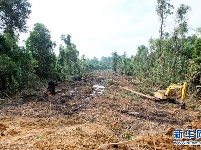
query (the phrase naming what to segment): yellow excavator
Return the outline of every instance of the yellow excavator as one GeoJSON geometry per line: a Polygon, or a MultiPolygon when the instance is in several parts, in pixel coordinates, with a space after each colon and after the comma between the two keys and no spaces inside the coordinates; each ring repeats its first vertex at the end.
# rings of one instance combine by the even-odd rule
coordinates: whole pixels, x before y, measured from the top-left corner
{"type": "Polygon", "coordinates": [[[183,85],[173,84],[169,86],[166,90],[158,90],[158,91],[154,93],[154,96],[159,99],[173,99],[177,101],[178,102],[180,102],[182,110],[183,109],[185,109],[185,103],[184,101],[186,97],[187,82],[184,82],[183,85]]]}
{"type": "Polygon", "coordinates": [[[129,91],[139,96],[140,97],[146,98],[152,100],[159,102],[161,102],[161,100],[172,102],[174,102],[180,104],[181,109],[185,109],[186,105],[185,106],[185,101],[184,101],[186,97],[187,82],[184,82],[183,85],[176,84],[172,84],[165,90],[159,90],[156,92],[154,92],[154,96],[146,95],[142,93],[129,89],[126,87],[119,87],[125,90],[129,91]]]}

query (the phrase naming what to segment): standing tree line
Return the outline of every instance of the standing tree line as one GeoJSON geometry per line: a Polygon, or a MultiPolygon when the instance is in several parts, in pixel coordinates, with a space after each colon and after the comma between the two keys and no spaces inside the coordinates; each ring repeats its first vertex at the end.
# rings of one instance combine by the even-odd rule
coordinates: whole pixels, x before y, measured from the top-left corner
{"type": "Polygon", "coordinates": [[[21,47],[18,45],[19,35],[22,32],[27,32],[27,20],[31,12],[31,4],[26,0],[0,0],[0,97],[8,96],[19,92],[26,89],[39,89],[40,81],[72,81],[80,79],[85,72],[90,70],[90,65],[87,64],[87,60],[84,55],[79,60],[79,53],[77,49],[76,50],[76,45],[71,42],[71,35],[61,35],[61,39],[64,43],[64,45],[60,45],[59,50],[59,56],[56,56],[53,50],[57,44],[51,40],[50,31],[46,28],[44,24],[38,23],[34,24],[33,30],[29,33],[29,37],[25,40],[25,47],[21,47]]]}
{"type": "Polygon", "coordinates": [[[64,44],[59,46],[59,56],[55,56],[54,50],[56,43],[52,41],[50,31],[46,28],[44,24],[36,23],[25,42],[25,47],[21,47],[18,45],[19,33],[27,31],[27,19],[29,18],[31,11],[31,4],[26,0],[0,0],[0,97],[6,96],[17,93],[25,89],[38,89],[40,81],[54,80],[67,81],[79,80],[82,76],[82,75],[88,71],[108,69],[113,69],[115,72],[132,76],[140,80],[149,79],[150,85],[160,85],[166,88],[169,84],[187,81],[191,91],[196,91],[198,85],[201,85],[201,37],[201,28],[196,29],[197,33],[198,34],[187,36],[189,27],[187,23],[188,19],[188,12],[191,10],[189,6],[182,4],[176,9],[170,4],[170,0],[157,0],[156,12],[158,16],[160,24],[159,33],[159,38],[151,38],[149,41],[149,47],[142,45],[138,46],[136,55],[132,56],[128,58],[125,52],[121,57],[117,52],[112,53],[112,57],[102,57],[100,61],[96,58],[88,59],[83,55],[79,59],[79,52],[76,47],[76,45],[72,43],[70,35],[61,35],[61,39],[64,44]],[[170,33],[165,31],[167,17],[174,17],[174,27],[170,33]]]}
{"type": "Polygon", "coordinates": [[[188,12],[191,10],[189,6],[182,4],[174,11],[174,6],[170,4],[170,0],[157,0],[156,11],[160,22],[159,37],[155,39],[151,38],[149,41],[149,47],[142,45],[138,46],[136,55],[129,58],[124,55],[120,56],[116,52],[112,53],[112,68],[115,72],[124,73],[127,75],[131,75],[136,78],[140,80],[146,79],[150,79],[148,85],[156,85],[164,88],[173,83],[180,83],[187,80],[189,86],[189,90],[197,94],[197,96],[201,96],[201,91],[199,88],[201,84],[201,37],[200,39],[201,32],[200,28],[196,29],[197,33],[198,34],[194,35],[187,36],[188,30],[189,28],[187,23],[188,19],[188,12]],[[166,23],[166,19],[171,16],[175,18],[174,23],[174,27],[170,33],[165,31],[166,23]]]}

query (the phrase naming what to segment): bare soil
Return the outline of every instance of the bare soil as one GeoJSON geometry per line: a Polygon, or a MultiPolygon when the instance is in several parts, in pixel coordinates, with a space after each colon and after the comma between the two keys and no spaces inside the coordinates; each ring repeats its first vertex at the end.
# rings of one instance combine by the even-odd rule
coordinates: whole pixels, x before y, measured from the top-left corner
{"type": "Polygon", "coordinates": [[[201,149],[201,146],[177,146],[173,144],[174,139],[173,134],[173,129],[201,129],[200,115],[200,105],[199,101],[192,100],[188,98],[186,110],[181,110],[177,104],[166,102],[161,103],[138,97],[119,87],[125,87],[131,89],[140,90],[137,84],[131,84],[130,79],[119,76],[114,76],[111,71],[98,71],[90,74],[80,81],[73,83],[58,83],[55,95],[38,94],[37,96],[20,96],[10,99],[5,100],[0,106],[0,149],[6,149],[21,150],[28,149],[39,150],[74,149],[78,150],[99,149],[147,149],[201,149]],[[101,95],[100,91],[96,91],[93,85],[98,85],[105,86],[105,90],[101,95]]]}

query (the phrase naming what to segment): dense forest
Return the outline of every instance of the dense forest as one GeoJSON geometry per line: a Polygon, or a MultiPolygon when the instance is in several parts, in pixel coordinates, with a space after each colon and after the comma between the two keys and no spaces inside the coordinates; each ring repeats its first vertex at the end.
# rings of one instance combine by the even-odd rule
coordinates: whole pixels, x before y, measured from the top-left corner
{"type": "Polygon", "coordinates": [[[80,56],[75,44],[71,40],[71,35],[67,34],[61,35],[61,40],[65,43],[59,46],[59,56],[55,55],[54,50],[56,43],[52,41],[50,32],[43,23],[36,23],[25,42],[25,46],[19,46],[19,34],[22,32],[27,32],[27,20],[29,19],[31,12],[31,4],[26,0],[0,0],[0,84],[0,97],[4,97],[22,92],[24,90],[30,89],[39,90],[40,84],[42,82],[53,80],[54,81],[67,81],[72,82],[81,79],[83,75],[90,71],[111,69],[116,73],[133,77],[138,79],[143,82],[145,81],[149,85],[165,87],[172,83],[179,83],[184,81],[188,82],[189,91],[198,96],[200,96],[201,94],[199,86],[201,85],[201,40],[199,36],[201,33],[201,28],[196,29],[197,34],[191,35],[188,34],[188,14],[191,8],[185,4],[181,4],[179,8],[175,8],[171,5],[169,0],[157,0],[156,13],[158,15],[160,27],[159,32],[159,37],[154,39],[152,38],[149,39],[149,47],[140,44],[137,49],[137,53],[130,57],[127,56],[126,51],[123,55],[119,55],[117,52],[113,52],[111,56],[101,58],[100,60],[96,58],[89,59],[84,55],[80,56]],[[169,33],[165,31],[166,21],[169,16],[175,18],[176,27],[169,33]]]}

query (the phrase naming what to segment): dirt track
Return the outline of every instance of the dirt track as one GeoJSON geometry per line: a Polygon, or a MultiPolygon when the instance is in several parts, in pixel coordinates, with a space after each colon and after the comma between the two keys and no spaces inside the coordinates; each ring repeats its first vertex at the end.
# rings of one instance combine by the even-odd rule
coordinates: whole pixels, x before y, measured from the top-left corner
{"type": "Polygon", "coordinates": [[[182,149],[186,148],[197,149],[201,147],[191,146],[181,147],[173,145],[173,140],[172,131],[168,129],[177,128],[183,128],[190,124],[194,127],[201,128],[199,120],[194,121],[195,119],[195,113],[192,108],[187,108],[187,110],[180,110],[177,105],[169,103],[162,104],[144,99],[136,99],[129,93],[119,88],[119,85],[132,89],[137,87],[136,85],[132,85],[125,79],[122,80],[121,77],[115,77],[114,84],[110,85],[109,83],[113,76],[111,72],[103,71],[94,73],[84,79],[73,84],[63,83],[58,84],[56,95],[52,96],[51,95],[47,96],[41,95],[30,97],[15,98],[15,100],[9,101],[0,106],[0,134],[0,148],[3,149],[74,149],[132,149],[182,149]],[[94,90],[93,85],[104,85],[106,89],[103,94],[98,94],[98,92],[93,92],[94,90]],[[104,144],[115,142],[126,141],[129,140],[133,140],[130,143],[104,146],[104,144]],[[138,140],[134,138],[139,137],[138,140]]]}

